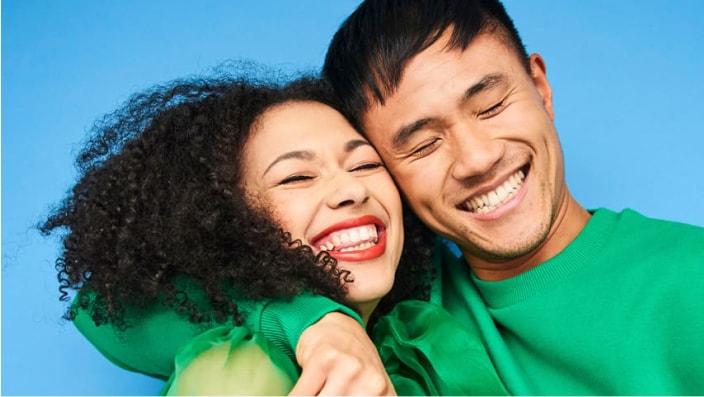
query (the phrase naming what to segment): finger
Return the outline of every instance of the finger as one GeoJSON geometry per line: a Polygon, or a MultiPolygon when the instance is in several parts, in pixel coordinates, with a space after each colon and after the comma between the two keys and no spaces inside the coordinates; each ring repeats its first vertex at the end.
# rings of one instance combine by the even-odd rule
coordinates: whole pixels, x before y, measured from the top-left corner
{"type": "Polygon", "coordinates": [[[355,395],[376,396],[396,395],[392,384],[388,376],[384,371],[382,374],[368,367],[365,368],[361,367],[356,369],[353,368],[354,376],[350,377],[350,374],[342,371],[331,371],[318,393],[321,396],[351,396],[355,395]]]}
{"type": "Polygon", "coordinates": [[[311,396],[318,395],[324,385],[326,379],[324,371],[309,367],[307,371],[305,367],[298,380],[291,391],[289,392],[289,396],[311,396]]]}
{"type": "Polygon", "coordinates": [[[328,353],[318,353],[320,360],[318,369],[313,371],[317,374],[323,374],[320,381],[318,395],[333,396],[368,395],[366,396],[395,395],[395,391],[388,375],[383,365],[376,356],[371,359],[364,357],[352,356],[348,354],[328,353]]]}

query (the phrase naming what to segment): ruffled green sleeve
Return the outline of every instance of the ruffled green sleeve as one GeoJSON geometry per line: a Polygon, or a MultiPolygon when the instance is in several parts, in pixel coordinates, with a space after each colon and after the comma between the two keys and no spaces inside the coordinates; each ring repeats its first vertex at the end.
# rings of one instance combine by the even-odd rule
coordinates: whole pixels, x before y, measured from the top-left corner
{"type": "Polygon", "coordinates": [[[294,363],[290,358],[275,347],[259,332],[252,333],[244,326],[235,328],[224,326],[204,332],[180,349],[175,359],[175,371],[161,392],[165,395],[287,395],[298,378],[298,372],[294,363]]]}
{"type": "MultiPolygon", "coordinates": [[[[467,331],[442,308],[428,302],[408,301],[400,304],[389,314],[381,318],[374,329],[373,338],[383,362],[398,395],[508,395],[497,374],[489,357],[478,336],[467,331]]],[[[275,346],[260,332],[250,332],[244,327],[220,327],[204,332],[179,350],[175,360],[175,371],[162,392],[168,395],[287,395],[300,375],[295,361],[275,346]]]]}
{"type": "Polygon", "coordinates": [[[431,303],[419,301],[405,301],[396,306],[393,311],[379,320],[373,331],[373,339],[398,395],[508,395],[479,336],[466,330],[442,308],[431,303]]]}
{"type": "MultiPolygon", "coordinates": [[[[77,303],[79,299],[94,300],[96,295],[86,286],[79,293],[74,301],[74,305],[77,315],[73,322],[86,339],[110,361],[121,368],[166,380],[174,372],[174,357],[178,349],[205,330],[232,323],[229,319],[222,323],[192,323],[187,317],[180,315],[172,308],[159,301],[145,307],[136,307],[130,306],[125,308],[125,320],[128,326],[125,330],[119,330],[111,324],[96,326],[88,313],[80,309],[77,303]]],[[[303,294],[289,299],[262,301],[241,300],[237,302],[244,315],[245,325],[255,332],[262,332],[270,342],[294,360],[295,347],[302,332],[310,325],[316,322],[326,314],[337,311],[352,315],[360,321],[359,316],[347,307],[320,295],[303,294]]],[[[204,292],[188,280],[179,280],[179,286],[185,290],[190,300],[201,308],[208,304],[204,292]]]]}
{"type": "MultiPolygon", "coordinates": [[[[124,319],[128,326],[126,329],[119,329],[110,323],[96,326],[89,314],[76,305],[80,295],[74,300],[74,309],[78,312],[72,323],[90,343],[105,357],[114,364],[124,369],[145,374],[157,378],[165,380],[173,373],[173,359],[179,347],[185,342],[212,326],[208,324],[198,324],[191,322],[185,317],[181,316],[173,309],[159,302],[154,303],[145,307],[126,307],[124,319]]],[[[85,288],[78,293],[84,295],[83,299],[93,300],[96,294],[85,288]]]]}

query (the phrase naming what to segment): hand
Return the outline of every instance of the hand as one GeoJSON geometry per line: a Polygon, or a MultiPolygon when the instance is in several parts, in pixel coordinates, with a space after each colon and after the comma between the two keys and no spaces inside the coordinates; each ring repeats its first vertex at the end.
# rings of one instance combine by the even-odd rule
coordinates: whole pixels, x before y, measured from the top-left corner
{"type": "Polygon", "coordinates": [[[360,324],[352,318],[342,313],[334,312],[326,315],[303,332],[296,348],[296,358],[303,370],[301,376],[289,395],[396,395],[395,390],[385,370],[375,347],[360,324]]]}

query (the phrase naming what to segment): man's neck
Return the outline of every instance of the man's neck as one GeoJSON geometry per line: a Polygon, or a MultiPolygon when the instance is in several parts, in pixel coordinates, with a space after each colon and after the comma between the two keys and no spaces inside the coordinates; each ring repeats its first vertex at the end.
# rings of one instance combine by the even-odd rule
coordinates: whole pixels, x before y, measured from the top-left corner
{"type": "Polygon", "coordinates": [[[498,262],[485,259],[463,252],[466,261],[474,273],[479,279],[489,281],[497,281],[507,279],[523,273],[543,263],[556,256],[566,248],[581,232],[591,217],[590,213],[568,194],[555,219],[547,236],[539,246],[525,255],[515,258],[498,262]]]}

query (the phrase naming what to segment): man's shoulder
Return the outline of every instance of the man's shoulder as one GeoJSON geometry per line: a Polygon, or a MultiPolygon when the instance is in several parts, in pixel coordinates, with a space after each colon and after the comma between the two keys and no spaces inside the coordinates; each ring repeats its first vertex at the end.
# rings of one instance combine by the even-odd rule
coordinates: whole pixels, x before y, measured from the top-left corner
{"type": "Polygon", "coordinates": [[[595,215],[604,218],[610,218],[620,226],[625,227],[652,229],[659,232],[666,231],[685,231],[697,234],[704,234],[704,227],[688,223],[660,218],[647,215],[635,209],[627,208],[619,211],[615,211],[604,208],[600,208],[589,212],[595,215]]]}
{"type": "MultiPolygon", "coordinates": [[[[690,224],[647,216],[633,209],[625,209],[619,212],[605,213],[613,218],[614,224],[614,233],[612,237],[612,242],[633,255],[642,254],[661,256],[683,255],[689,257],[700,255],[704,255],[704,228],[690,224]]],[[[605,216],[602,211],[601,216],[605,216]]]]}

